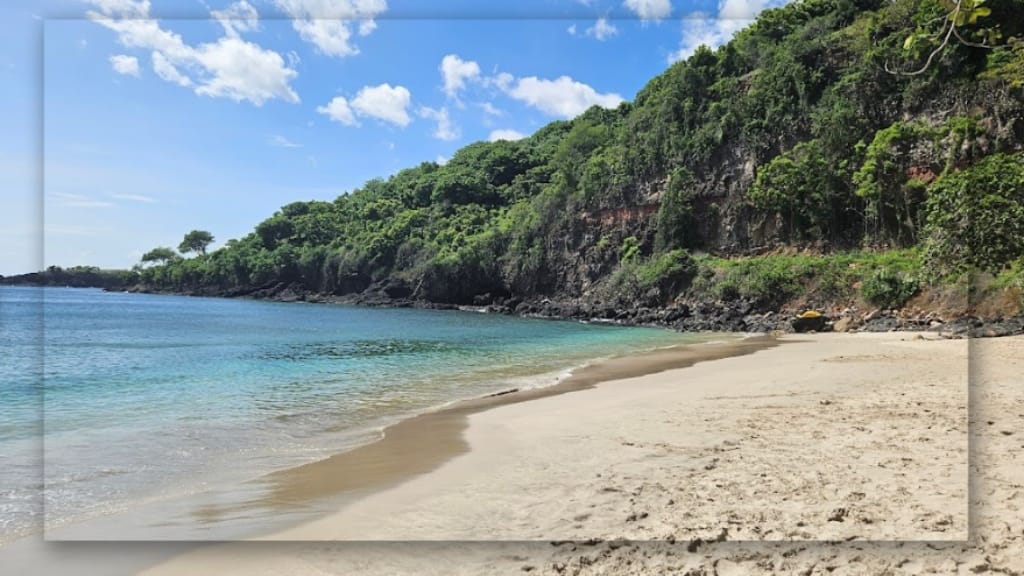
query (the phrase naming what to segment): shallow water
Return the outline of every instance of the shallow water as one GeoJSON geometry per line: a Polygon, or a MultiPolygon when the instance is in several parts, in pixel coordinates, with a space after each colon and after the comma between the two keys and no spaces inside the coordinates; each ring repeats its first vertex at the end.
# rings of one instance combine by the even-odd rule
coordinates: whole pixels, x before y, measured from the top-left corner
{"type": "Polygon", "coordinates": [[[109,525],[119,515],[148,514],[144,522],[155,527],[169,523],[163,515],[185,496],[207,493],[230,499],[233,491],[223,489],[272,471],[315,460],[376,437],[383,425],[457,400],[511,388],[550,385],[575,367],[600,358],[695,341],[698,337],[662,330],[507,317],[470,312],[368,308],[117,293],[81,289],[1,287],[0,292],[0,340],[5,358],[0,370],[0,468],[6,472],[0,492],[0,543],[45,527],[52,529],[99,518],[109,525]]]}

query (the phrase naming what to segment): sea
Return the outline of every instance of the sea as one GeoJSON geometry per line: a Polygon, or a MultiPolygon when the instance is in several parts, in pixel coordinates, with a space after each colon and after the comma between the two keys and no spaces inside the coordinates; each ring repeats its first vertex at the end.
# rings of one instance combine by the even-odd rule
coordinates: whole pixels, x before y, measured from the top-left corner
{"type": "Polygon", "coordinates": [[[465,399],[507,390],[554,385],[579,367],[606,358],[705,340],[709,337],[658,329],[504,316],[472,311],[369,308],[351,306],[105,292],[97,289],[0,287],[0,471],[0,545],[37,533],[59,541],[64,533],[95,540],[124,537],[124,531],[103,529],[131,517],[132,535],[139,539],[224,538],[237,532],[209,529],[209,524],[244,524],[245,518],[204,519],[204,531],[160,531],[159,527],[194,523],[180,503],[201,500],[203,494],[216,493],[218,502],[251,496],[229,489],[274,471],[308,463],[377,439],[388,424],[465,399]]]}

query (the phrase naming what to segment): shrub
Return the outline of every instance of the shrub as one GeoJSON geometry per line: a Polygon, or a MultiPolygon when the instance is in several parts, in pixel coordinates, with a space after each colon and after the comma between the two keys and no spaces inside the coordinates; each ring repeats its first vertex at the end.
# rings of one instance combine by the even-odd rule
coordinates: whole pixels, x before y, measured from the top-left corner
{"type": "Polygon", "coordinates": [[[934,275],[950,275],[973,269],[996,273],[1013,261],[1024,256],[1024,153],[992,155],[967,170],[942,177],[930,189],[927,204],[927,219],[925,253],[925,263],[934,275]]]}
{"type": "Polygon", "coordinates": [[[913,277],[895,272],[888,268],[879,268],[864,280],[861,287],[861,295],[870,303],[887,308],[900,308],[912,297],[917,293],[920,287],[918,281],[913,277]]]}
{"type": "Polygon", "coordinates": [[[656,289],[663,300],[673,297],[688,286],[697,272],[697,266],[693,259],[685,250],[677,249],[652,258],[638,269],[638,276],[642,291],[646,291],[652,288],[656,289]]]}

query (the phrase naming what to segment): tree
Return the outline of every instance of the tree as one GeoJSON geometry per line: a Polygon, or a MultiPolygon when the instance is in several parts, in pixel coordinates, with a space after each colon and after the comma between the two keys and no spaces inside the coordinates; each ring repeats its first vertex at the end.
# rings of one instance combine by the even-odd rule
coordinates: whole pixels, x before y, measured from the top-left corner
{"type": "Polygon", "coordinates": [[[983,28],[964,34],[964,26],[976,24],[978,19],[991,15],[991,9],[983,5],[987,0],[938,0],[942,10],[942,14],[926,23],[905,39],[903,50],[920,56],[923,45],[929,47],[927,59],[921,67],[914,70],[903,70],[895,69],[886,64],[886,71],[896,75],[911,76],[922,74],[929,69],[935,57],[945,49],[953,38],[965,46],[990,49],[1001,37],[1001,33],[995,28],[983,28]],[[937,33],[927,28],[940,20],[943,26],[937,33]]]}
{"type": "Polygon", "coordinates": [[[195,252],[201,255],[205,255],[207,246],[214,241],[213,235],[206,231],[200,230],[192,230],[184,236],[184,238],[178,248],[182,253],[195,252]]]}
{"type": "Polygon", "coordinates": [[[175,252],[172,248],[166,247],[157,247],[142,255],[141,262],[146,263],[158,263],[165,264],[165,263],[180,259],[180,255],[175,252]]]}

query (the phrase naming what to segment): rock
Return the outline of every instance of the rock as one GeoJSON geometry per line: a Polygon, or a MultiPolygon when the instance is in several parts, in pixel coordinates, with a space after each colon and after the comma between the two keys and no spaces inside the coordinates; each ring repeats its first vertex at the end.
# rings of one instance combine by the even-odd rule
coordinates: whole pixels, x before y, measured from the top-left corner
{"type": "Polygon", "coordinates": [[[800,333],[813,331],[818,332],[824,331],[827,324],[828,318],[816,311],[807,311],[796,317],[791,321],[791,325],[796,332],[800,333]]]}
{"type": "Polygon", "coordinates": [[[838,320],[833,324],[833,330],[836,332],[846,332],[850,330],[852,326],[853,322],[852,318],[848,316],[844,316],[838,320]]]}

